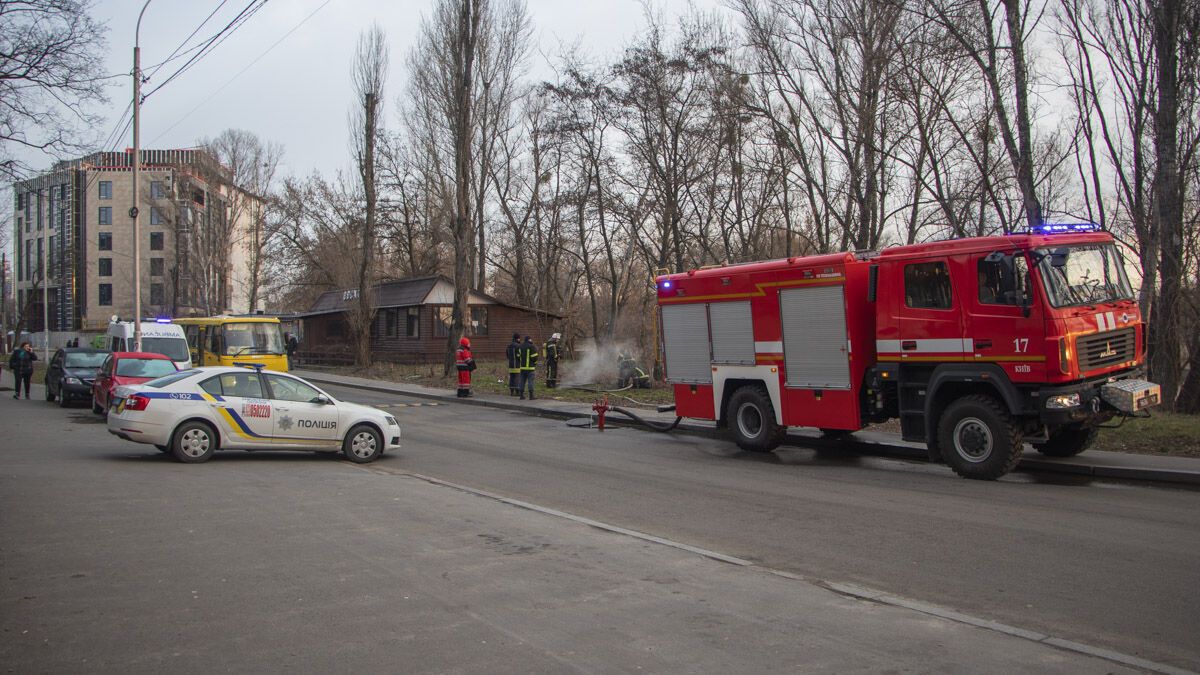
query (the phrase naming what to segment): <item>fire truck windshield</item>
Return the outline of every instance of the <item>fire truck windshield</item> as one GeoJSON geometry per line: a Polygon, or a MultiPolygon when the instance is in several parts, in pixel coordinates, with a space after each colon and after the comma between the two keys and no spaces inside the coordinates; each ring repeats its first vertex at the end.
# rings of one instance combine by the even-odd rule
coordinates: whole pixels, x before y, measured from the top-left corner
{"type": "Polygon", "coordinates": [[[1122,259],[1112,244],[1090,244],[1037,249],[1034,256],[1050,303],[1055,308],[1088,305],[1131,299],[1134,293],[1124,272],[1122,259]]]}

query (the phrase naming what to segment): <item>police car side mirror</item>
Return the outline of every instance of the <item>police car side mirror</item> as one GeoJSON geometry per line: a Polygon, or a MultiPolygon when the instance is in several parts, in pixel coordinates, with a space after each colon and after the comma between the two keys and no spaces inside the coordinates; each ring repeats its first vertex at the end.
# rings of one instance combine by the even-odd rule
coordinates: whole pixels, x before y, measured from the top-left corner
{"type": "Polygon", "coordinates": [[[324,395],[318,395],[312,402],[322,405],[330,405],[334,402],[330,398],[324,395]]]}

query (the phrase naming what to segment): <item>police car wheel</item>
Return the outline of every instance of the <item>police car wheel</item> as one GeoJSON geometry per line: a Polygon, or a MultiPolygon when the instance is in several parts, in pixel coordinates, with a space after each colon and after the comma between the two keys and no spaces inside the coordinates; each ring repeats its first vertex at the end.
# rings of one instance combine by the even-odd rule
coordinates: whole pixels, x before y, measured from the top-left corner
{"type": "Polygon", "coordinates": [[[209,460],[217,448],[217,435],[211,426],[203,422],[193,421],[185,423],[177,428],[172,440],[171,450],[176,459],[185,463],[200,463],[209,460]]]}
{"type": "Polygon", "coordinates": [[[368,463],[378,458],[383,449],[383,439],[379,432],[369,425],[359,425],[352,428],[343,441],[343,453],[348,460],[357,463],[368,463]]]}
{"type": "Polygon", "coordinates": [[[956,400],[948,406],[940,418],[938,426],[938,441],[943,458],[960,477],[983,480],[993,480],[1008,473],[1018,463],[1023,447],[1021,432],[1001,403],[993,397],[985,395],[972,395],[956,400]]]}

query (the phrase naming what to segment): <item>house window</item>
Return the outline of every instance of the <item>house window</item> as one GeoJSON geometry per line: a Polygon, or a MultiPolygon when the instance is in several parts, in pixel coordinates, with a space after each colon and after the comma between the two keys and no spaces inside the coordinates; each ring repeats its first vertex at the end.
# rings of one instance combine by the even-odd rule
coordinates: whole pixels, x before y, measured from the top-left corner
{"type": "Polygon", "coordinates": [[[385,311],[386,331],[386,337],[397,337],[399,318],[399,309],[389,309],[385,311]]]}
{"type": "Polygon", "coordinates": [[[98,258],[98,265],[99,263],[98,275],[102,277],[108,277],[112,276],[112,258],[98,258]]]}
{"type": "Polygon", "coordinates": [[[150,225],[160,225],[164,223],[164,219],[160,210],[155,207],[151,207],[150,212],[150,225]]]}
{"type": "Polygon", "coordinates": [[[112,233],[108,232],[103,232],[98,234],[98,248],[102,251],[112,251],[112,233]]]}
{"type": "Polygon", "coordinates": [[[164,276],[164,258],[150,258],[150,276],[164,276]]]}
{"type": "Polygon", "coordinates": [[[159,251],[164,250],[164,237],[162,232],[152,232],[150,235],[150,249],[153,251],[159,251]]]}
{"type": "Polygon", "coordinates": [[[472,336],[488,336],[488,307],[471,307],[470,312],[471,320],[466,333],[472,336]]]}
{"type": "Polygon", "coordinates": [[[448,337],[450,328],[452,313],[452,308],[447,306],[434,308],[434,337],[448,337]]]}
{"type": "Polygon", "coordinates": [[[112,181],[99,181],[99,199],[108,200],[112,199],[112,181]]]}
{"type": "Polygon", "coordinates": [[[934,309],[950,309],[952,304],[951,284],[946,262],[931,262],[906,265],[904,273],[906,305],[911,308],[934,309]]]}
{"type": "Polygon", "coordinates": [[[150,283],[150,304],[155,305],[163,305],[165,301],[164,285],[161,283],[150,283]]]}
{"type": "Polygon", "coordinates": [[[163,183],[160,181],[152,181],[150,190],[152,199],[160,199],[165,196],[165,192],[163,188],[163,183]]]}
{"type": "Polygon", "coordinates": [[[99,207],[98,219],[100,225],[112,225],[112,207],[99,207]]]}
{"type": "Polygon", "coordinates": [[[101,306],[112,306],[112,284],[105,283],[103,284],[99,284],[99,300],[98,304],[101,306]]]}
{"type": "Polygon", "coordinates": [[[420,314],[420,307],[408,307],[406,313],[406,337],[411,338],[420,338],[419,324],[420,314]]]}

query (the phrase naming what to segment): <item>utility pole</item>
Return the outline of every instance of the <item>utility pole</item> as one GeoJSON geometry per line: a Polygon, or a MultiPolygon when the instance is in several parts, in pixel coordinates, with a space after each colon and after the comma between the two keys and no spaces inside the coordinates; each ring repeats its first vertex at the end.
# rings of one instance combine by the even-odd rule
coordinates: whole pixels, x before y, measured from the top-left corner
{"type": "Polygon", "coordinates": [[[141,94],[140,47],[139,48],[140,26],[145,11],[151,0],[146,0],[139,14],[135,30],[135,37],[133,73],[133,145],[132,198],[133,204],[129,212],[132,222],[133,246],[133,300],[134,322],[134,343],[136,351],[141,351],[142,343],[141,321],[142,317],[141,305],[140,248],[139,211],[140,155],[140,116],[141,94]]]}
{"type": "Polygon", "coordinates": [[[7,283],[8,269],[7,252],[0,252],[0,352],[6,354],[9,352],[7,340],[7,317],[8,313],[7,300],[7,283]]]}
{"type": "Polygon", "coordinates": [[[43,281],[43,348],[43,358],[45,363],[49,363],[49,352],[50,334],[48,305],[49,291],[49,269],[47,264],[49,253],[49,234],[52,215],[47,208],[43,211],[42,204],[42,192],[40,188],[37,193],[39,202],[38,210],[46,214],[44,226],[40,229],[41,247],[40,273],[43,281]]]}

